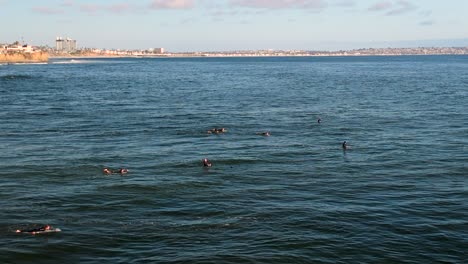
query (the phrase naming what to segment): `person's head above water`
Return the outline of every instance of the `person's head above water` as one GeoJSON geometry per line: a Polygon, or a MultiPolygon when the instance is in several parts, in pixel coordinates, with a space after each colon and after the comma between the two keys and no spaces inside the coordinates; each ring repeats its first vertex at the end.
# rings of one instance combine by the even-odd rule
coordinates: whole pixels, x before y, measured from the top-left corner
{"type": "Polygon", "coordinates": [[[104,168],[103,171],[104,174],[112,174],[112,171],[110,169],[106,168],[104,168]]]}

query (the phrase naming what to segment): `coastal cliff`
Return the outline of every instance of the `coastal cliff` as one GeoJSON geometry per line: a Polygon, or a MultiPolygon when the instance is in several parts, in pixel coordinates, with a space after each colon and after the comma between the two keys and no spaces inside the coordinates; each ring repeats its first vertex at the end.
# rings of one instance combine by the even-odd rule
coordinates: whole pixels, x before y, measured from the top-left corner
{"type": "Polygon", "coordinates": [[[0,53],[0,63],[34,63],[47,62],[49,57],[47,52],[41,52],[43,51],[39,52],[29,53],[20,52],[16,52],[0,53]]]}

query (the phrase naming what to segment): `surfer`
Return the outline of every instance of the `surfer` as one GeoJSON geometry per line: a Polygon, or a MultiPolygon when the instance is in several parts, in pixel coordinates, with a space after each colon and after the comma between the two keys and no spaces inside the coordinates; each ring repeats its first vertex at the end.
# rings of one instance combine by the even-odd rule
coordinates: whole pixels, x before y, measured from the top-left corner
{"type": "Polygon", "coordinates": [[[344,150],[348,149],[347,141],[344,141],[342,144],[343,151],[344,150]]]}
{"type": "Polygon", "coordinates": [[[122,168],[116,171],[115,170],[111,170],[107,168],[104,168],[103,171],[104,174],[108,175],[116,173],[124,174],[128,173],[128,169],[122,168]]]}
{"type": "Polygon", "coordinates": [[[322,121],[320,117],[319,117],[317,121],[317,123],[319,123],[320,125],[321,121],[322,121]]]}
{"type": "Polygon", "coordinates": [[[50,225],[46,225],[38,228],[27,230],[19,230],[21,229],[16,230],[16,233],[27,233],[36,234],[38,232],[42,232],[49,231],[51,230],[51,226],[50,225]]]}
{"type": "Polygon", "coordinates": [[[228,130],[224,128],[214,128],[212,129],[207,131],[208,134],[212,134],[213,133],[217,134],[224,133],[228,130]]]}
{"type": "Polygon", "coordinates": [[[203,161],[203,166],[206,167],[211,167],[212,165],[212,163],[206,158],[204,158],[203,161]]]}
{"type": "Polygon", "coordinates": [[[269,131],[265,131],[267,132],[260,132],[255,134],[260,135],[267,136],[267,137],[271,135],[269,131]]]}

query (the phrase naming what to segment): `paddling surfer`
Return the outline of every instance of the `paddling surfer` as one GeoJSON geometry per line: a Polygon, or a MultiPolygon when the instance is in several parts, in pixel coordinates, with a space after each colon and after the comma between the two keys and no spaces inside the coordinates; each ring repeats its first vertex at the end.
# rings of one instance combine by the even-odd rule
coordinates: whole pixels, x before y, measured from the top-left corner
{"type": "Polygon", "coordinates": [[[16,233],[27,233],[36,234],[38,232],[50,231],[51,230],[51,226],[50,225],[46,225],[38,228],[27,230],[19,230],[21,229],[16,230],[16,233]]]}

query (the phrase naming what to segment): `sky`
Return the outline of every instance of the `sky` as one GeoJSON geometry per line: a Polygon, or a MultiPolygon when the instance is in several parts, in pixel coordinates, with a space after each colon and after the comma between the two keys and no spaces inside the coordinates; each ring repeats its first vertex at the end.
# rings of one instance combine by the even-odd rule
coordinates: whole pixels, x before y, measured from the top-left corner
{"type": "Polygon", "coordinates": [[[0,0],[0,43],[11,43],[17,40],[28,44],[54,46],[56,36],[74,38],[80,47],[116,49],[145,49],[162,47],[169,51],[177,52],[188,51],[220,51],[272,49],[277,50],[333,50],[365,48],[436,46],[468,46],[468,0],[0,0]]]}

